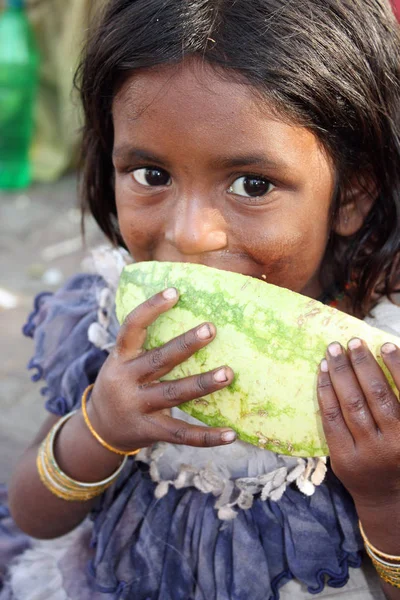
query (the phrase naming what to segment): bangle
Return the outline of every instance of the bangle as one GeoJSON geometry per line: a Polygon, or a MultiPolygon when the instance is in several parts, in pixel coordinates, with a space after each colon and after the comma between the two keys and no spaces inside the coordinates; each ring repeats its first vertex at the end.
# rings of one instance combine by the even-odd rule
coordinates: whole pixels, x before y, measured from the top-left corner
{"type": "Polygon", "coordinates": [[[77,501],[81,502],[90,500],[102,494],[118,477],[129,458],[125,457],[118,469],[109,477],[100,482],[90,483],[85,483],[72,479],[62,471],[58,465],[54,455],[54,444],[57,434],[66,421],[79,411],[74,411],[61,419],[56,423],[40,446],[36,462],[39,475],[43,484],[51,493],[60,498],[67,501],[77,501]]]}
{"type": "Polygon", "coordinates": [[[369,549],[375,554],[380,557],[384,559],[395,561],[400,563],[400,558],[400,556],[396,556],[387,554],[380,551],[370,543],[365,533],[362,525],[360,521],[359,522],[359,526],[361,535],[366,546],[369,549]]]}
{"type": "Polygon", "coordinates": [[[400,589],[400,556],[390,555],[382,552],[370,543],[365,533],[360,520],[359,522],[360,532],[365,545],[366,551],[372,562],[380,578],[394,587],[400,589]]]}
{"type": "Polygon", "coordinates": [[[81,402],[82,412],[85,422],[89,430],[99,443],[108,450],[116,454],[126,456],[135,456],[140,452],[141,448],[133,451],[128,451],[128,452],[120,450],[110,445],[96,432],[91,423],[88,416],[86,404],[88,395],[95,385],[93,384],[87,387],[83,393],[81,402]]]}

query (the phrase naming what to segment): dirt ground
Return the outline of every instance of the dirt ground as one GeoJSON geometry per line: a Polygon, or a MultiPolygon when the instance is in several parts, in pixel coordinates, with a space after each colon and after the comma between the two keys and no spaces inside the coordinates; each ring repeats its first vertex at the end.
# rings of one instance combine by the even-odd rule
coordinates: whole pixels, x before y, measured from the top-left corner
{"type": "MultiPolygon", "coordinates": [[[[27,192],[8,194],[0,191],[0,348],[2,359],[0,363],[0,482],[7,482],[18,457],[34,435],[46,415],[40,390],[43,384],[32,382],[26,366],[33,352],[33,342],[22,335],[21,329],[31,309],[35,295],[43,291],[52,291],[58,287],[70,276],[80,270],[81,262],[86,253],[80,234],[80,215],[77,205],[77,188],[75,176],[71,175],[53,184],[34,185],[27,192]]],[[[86,246],[89,247],[103,242],[103,237],[92,220],[87,222],[86,246]]]]}

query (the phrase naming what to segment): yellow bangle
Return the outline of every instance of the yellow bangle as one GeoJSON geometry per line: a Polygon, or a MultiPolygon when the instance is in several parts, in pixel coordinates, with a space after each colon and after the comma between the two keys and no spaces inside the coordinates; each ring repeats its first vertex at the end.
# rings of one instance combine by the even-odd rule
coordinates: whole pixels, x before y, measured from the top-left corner
{"type": "Polygon", "coordinates": [[[361,522],[359,523],[360,532],[364,542],[367,554],[371,560],[375,569],[377,572],[380,578],[392,586],[400,589],[400,556],[389,555],[380,551],[370,543],[363,529],[361,522]],[[393,561],[391,564],[388,560],[393,561]]]}
{"type": "Polygon", "coordinates": [[[96,439],[100,444],[108,450],[116,454],[126,456],[135,456],[140,452],[141,448],[136,450],[127,452],[118,449],[110,445],[104,440],[101,437],[94,429],[88,417],[86,404],[88,395],[93,388],[95,384],[90,384],[85,390],[82,396],[81,404],[83,417],[88,428],[91,433],[96,439]]]}
{"type": "Polygon", "coordinates": [[[56,496],[66,501],[74,501],[81,502],[90,500],[102,494],[116,481],[126,464],[128,457],[124,457],[118,469],[109,477],[99,482],[91,483],[86,483],[75,480],[66,475],[59,467],[54,455],[54,445],[56,437],[66,421],[78,412],[74,411],[61,418],[52,428],[40,446],[37,456],[36,466],[41,480],[44,486],[52,493],[56,496]]]}
{"type": "Polygon", "coordinates": [[[382,552],[372,545],[369,541],[365,533],[362,525],[360,521],[359,522],[359,526],[361,535],[365,545],[368,548],[375,554],[382,558],[400,563],[400,558],[400,556],[396,556],[387,554],[382,552]]]}

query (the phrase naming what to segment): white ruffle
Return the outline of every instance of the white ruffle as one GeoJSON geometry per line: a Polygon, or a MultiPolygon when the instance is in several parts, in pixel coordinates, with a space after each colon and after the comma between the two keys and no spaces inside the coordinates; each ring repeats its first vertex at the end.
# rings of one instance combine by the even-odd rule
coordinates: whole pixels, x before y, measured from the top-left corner
{"type": "MultiPolygon", "coordinates": [[[[232,478],[231,470],[236,471],[234,444],[230,446],[231,455],[222,460],[220,448],[195,449],[198,454],[207,454],[211,460],[203,466],[195,466],[193,462],[200,463],[192,458],[192,464],[183,463],[181,459],[188,458],[193,449],[183,446],[178,447],[171,444],[159,443],[143,450],[138,454],[137,459],[149,465],[151,478],[156,484],[155,495],[159,500],[167,494],[170,486],[179,489],[193,487],[205,494],[212,493],[217,499],[215,504],[220,520],[231,520],[237,516],[237,509],[247,510],[252,507],[255,496],[259,494],[264,502],[268,499],[276,502],[281,499],[288,485],[295,483],[302,493],[310,497],[315,491],[315,487],[323,482],[326,472],[326,458],[295,458],[277,455],[271,452],[256,448],[271,465],[280,463],[283,465],[252,477],[232,478]],[[168,479],[168,472],[175,471],[176,476],[168,479]],[[174,448],[177,455],[176,460],[172,457],[174,448]]],[[[250,455],[254,448],[242,442],[235,442],[239,447],[249,446],[248,451],[250,455]]],[[[252,466],[248,459],[248,468],[252,466]]]]}
{"type": "Polygon", "coordinates": [[[127,251],[122,248],[116,248],[106,245],[102,245],[92,250],[88,258],[84,259],[82,266],[87,272],[93,272],[103,277],[107,284],[98,294],[98,305],[97,322],[92,324],[89,328],[88,333],[88,338],[97,348],[108,351],[115,345],[115,331],[113,336],[111,329],[115,330],[116,321],[115,313],[114,309],[115,305],[115,295],[118,285],[120,276],[124,267],[132,261],[127,251]]]}
{"type": "Polygon", "coordinates": [[[96,273],[104,278],[111,290],[115,291],[118,286],[120,276],[123,269],[126,265],[132,262],[132,260],[128,252],[122,248],[116,248],[107,244],[104,244],[93,249],[87,257],[82,262],[82,269],[86,272],[96,273]]]}

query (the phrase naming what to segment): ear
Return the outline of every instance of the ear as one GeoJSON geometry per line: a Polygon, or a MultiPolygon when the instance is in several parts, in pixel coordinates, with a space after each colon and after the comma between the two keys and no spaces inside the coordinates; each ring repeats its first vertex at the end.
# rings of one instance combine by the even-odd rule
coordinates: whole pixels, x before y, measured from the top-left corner
{"type": "Polygon", "coordinates": [[[338,218],[332,229],[339,235],[345,237],[350,237],[360,230],[366,218],[377,198],[379,194],[375,180],[370,176],[357,175],[353,177],[346,189],[342,195],[338,218]]]}

